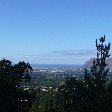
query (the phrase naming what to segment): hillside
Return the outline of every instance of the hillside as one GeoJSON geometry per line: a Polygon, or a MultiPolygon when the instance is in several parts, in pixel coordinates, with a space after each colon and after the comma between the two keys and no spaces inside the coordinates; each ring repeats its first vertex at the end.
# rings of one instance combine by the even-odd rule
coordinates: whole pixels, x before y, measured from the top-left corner
{"type": "MultiPolygon", "coordinates": [[[[83,66],[83,68],[88,68],[88,69],[92,66],[94,58],[91,58],[90,60],[86,62],[83,66]]],[[[106,63],[108,64],[109,69],[111,69],[112,71],[112,58],[108,58],[110,59],[107,59],[106,63]]]]}

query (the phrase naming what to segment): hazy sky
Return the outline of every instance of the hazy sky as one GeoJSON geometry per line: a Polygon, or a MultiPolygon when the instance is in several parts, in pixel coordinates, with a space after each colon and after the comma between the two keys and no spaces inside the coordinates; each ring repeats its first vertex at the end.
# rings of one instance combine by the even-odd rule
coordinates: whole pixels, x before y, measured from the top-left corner
{"type": "Polygon", "coordinates": [[[18,62],[20,60],[24,60],[31,63],[37,63],[41,64],[45,63],[50,64],[50,63],[57,64],[82,64],[90,58],[95,56],[95,39],[106,34],[107,42],[112,42],[112,0],[0,0],[0,59],[5,58],[9,59],[14,62],[18,62]]]}

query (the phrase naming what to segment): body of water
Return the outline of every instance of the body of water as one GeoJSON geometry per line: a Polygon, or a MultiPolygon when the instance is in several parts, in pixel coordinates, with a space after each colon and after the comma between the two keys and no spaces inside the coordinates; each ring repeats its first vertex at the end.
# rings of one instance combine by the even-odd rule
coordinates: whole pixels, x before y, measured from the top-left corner
{"type": "Polygon", "coordinates": [[[82,65],[74,64],[31,64],[32,67],[36,67],[49,68],[77,68],[75,67],[79,68],[83,66],[82,65]]]}

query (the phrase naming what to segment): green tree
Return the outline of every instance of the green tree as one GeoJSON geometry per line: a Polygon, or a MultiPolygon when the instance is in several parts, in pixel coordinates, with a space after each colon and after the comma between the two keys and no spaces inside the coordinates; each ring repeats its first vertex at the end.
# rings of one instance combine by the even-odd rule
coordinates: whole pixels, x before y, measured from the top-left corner
{"type": "MultiPolygon", "coordinates": [[[[88,105],[90,101],[92,105],[88,107],[92,107],[91,108],[91,110],[91,111],[96,112],[100,111],[105,112],[106,110],[106,108],[103,108],[105,103],[104,104],[104,100],[108,83],[107,74],[108,76],[108,70],[106,61],[109,57],[110,56],[109,52],[110,48],[110,42],[108,45],[104,45],[105,39],[105,34],[104,37],[102,37],[99,39],[100,43],[99,45],[96,38],[97,57],[97,58],[94,59],[93,64],[89,73],[85,68],[85,76],[84,78],[85,84],[88,90],[87,93],[88,94],[87,99],[88,105]]],[[[88,109],[89,110],[90,108],[88,109]]]]}
{"type": "Polygon", "coordinates": [[[83,81],[79,80],[75,77],[70,77],[72,78],[67,78],[66,83],[59,87],[59,90],[60,96],[58,100],[58,104],[57,108],[58,108],[60,112],[75,112],[75,111],[79,112],[83,109],[82,106],[84,97],[86,92],[85,89],[85,85],[84,87],[83,81]]]}
{"type": "Polygon", "coordinates": [[[110,55],[109,53],[110,47],[110,42],[108,45],[104,45],[105,41],[105,34],[104,37],[102,37],[99,39],[100,43],[99,45],[96,39],[97,57],[94,59],[93,64],[90,70],[85,69],[84,79],[82,80],[80,80],[76,78],[68,78],[65,83],[60,87],[59,88],[60,97],[58,101],[60,102],[60,106],[58,103],[57,108],[61,107],[61,112],[100,112],[98,111],[105,112],[111,112],[112,110],[112,101],[108,99],[110,98],[111,100],[112,96],[112,89],[111,82],[109,85],[108,81],[109,82],[107,78],[108,72],[107,64],[106,63],[106,59],[108,59],[110,55]]]}
{"type": "Polygon", "coordinates": [[[29,81],[30,79],[29,72],[33,71],[32,70],[32,69],[29,63],[21,62],[17,63],[19,64],[13,65],[12,66],[12,62],[8,60],[4,59],[0,61],[0,112],[25,112],[27,109],[27,112],[28,112],[28,107],[31,103],[32,102],[34,97],[33,97],[32,93],[31,95],[28,91],[23,91],[22,88],[20,88],[21,83],[24,81],[29,81]]]}

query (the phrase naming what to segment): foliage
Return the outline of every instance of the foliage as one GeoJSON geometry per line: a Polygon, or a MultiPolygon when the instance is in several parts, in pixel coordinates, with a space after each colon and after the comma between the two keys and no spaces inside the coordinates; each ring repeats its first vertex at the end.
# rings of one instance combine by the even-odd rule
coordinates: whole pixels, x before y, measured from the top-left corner
{"type": "Polygon", "coordinates": [[[56,107],[60,106],[61,108],[61,112],[100,112],[98,111],[105,112],[111,112],[112,110],[112,99],[111,101],[112,95],[112,83],[109,83],[108,79],[107,78],[108,70],[106,62],[106,59],[109,58],[110,54],[109,55],[110,46],[110,42],[108,45],[104,45],[105,39],[105,35],[99,39],[100,43],[100,44],[97,43],[97,39],[96,42],[97,53],[97,57],[98,58],[94,59],[93,64],[90,70],[85,69],[84,79],[82,80],[80,80],[76,78],[69,78],[67,79],[65,84],[64,84],[59,88],[60,98],[58,101],[61,103],[56,107]]]}
{"type": "Polygon", "coordinates": [[[56,98],[57,100],[56,95],[57,93],[55,91],[49,90],[51,91],[40,91],[37,96],[37,98],[34,102],[31,109],[31,112],[56,112],[55,103],[56,105],[56,98]]]}
{"type": "Polygon", "coordinates": [[[23,89],[19,87],[23,81],[29,81],[30,79],[30,77],[28,73],[31,71],[32,71],[32,69],[29,63],[21,62],[17,63],[19,64],[13,65],[12,66],[12,62],[8,60],[4,59],[0,61],[0,112],[25,112],[29,110],[28,108],[30,107],[31,103],[32,102],[34,97],[32,96],[35,96],[27,91],[23,91],[23,89]]]}

